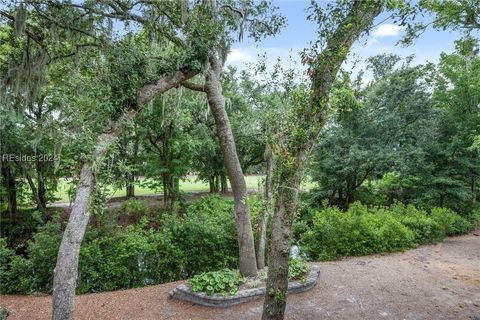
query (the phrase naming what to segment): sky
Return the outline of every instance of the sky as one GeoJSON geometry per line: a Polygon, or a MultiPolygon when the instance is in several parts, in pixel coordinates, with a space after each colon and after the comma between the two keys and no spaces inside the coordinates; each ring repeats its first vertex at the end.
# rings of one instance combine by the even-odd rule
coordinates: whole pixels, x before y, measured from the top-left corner
{"type": "MultiPolygon", "coordinates": [[[[373,29],[368,36],[365,36],[354,44],[348,61],[344,63],[343,68],[348,71],[352,71],[354,75],[366,67],[365,62],[358,62],[354,68],[353,61],[359,59],[363,61],[369,57],[383,53],[393,53],[404,57],[415,54],[412,64],[416,65],[428,62],[438,62],[441,52],[450,53],[454,51],[455,47],[454,41],[462,36],[458,31],[437,31],[431,28],[427,29],[410,47],[404,47],[396,44],[401,38],[404,33],[403,29],[395,24],[391,19],[384,20],[389,17],[387,13],[383,13],[375,20],[373,29]]],[[[267,56],[267,68],[273,66],[279,57],[286,62],[290,54],[299,61],[298,52],[309,45],[309,42],[316,39],[316,23],[306,20],[309,1],[296,1],[272,1],[287,19],[287,25],[278,35],[267,38],[258,43],[248,39],[238,42],[233,46],[227,60],[227,65],[233,66],[239,69],[248,69],[248,64],[255,62],[259,53],[265,52],[267,56]]],[[[368,71],[363,78],[366,83],[371,80],[371,75],[368,71]]]]}

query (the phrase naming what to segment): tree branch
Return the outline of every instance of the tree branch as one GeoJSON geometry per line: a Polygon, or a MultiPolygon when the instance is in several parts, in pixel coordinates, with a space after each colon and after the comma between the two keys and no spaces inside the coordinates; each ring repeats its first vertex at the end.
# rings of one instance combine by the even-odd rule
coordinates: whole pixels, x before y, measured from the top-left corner
{"type": "Polygon", "coordinates": [[[187,71],[177,71],[171,76],[165,76],[154,83],[144,85],[139,91],[137,98],[137,105],[141,108],[151,101],[156,95],[163,93],[174,87],[179,87],[185,81],[197,75],[199,71],[193,70],[187,71]]]}
{"type": "Polygon", "coordinates": [[[181,83],[181,85],[189,89],[194,91],[205,92],[205,84],[196,84],[191,82],[185,81],[181,83]]]}

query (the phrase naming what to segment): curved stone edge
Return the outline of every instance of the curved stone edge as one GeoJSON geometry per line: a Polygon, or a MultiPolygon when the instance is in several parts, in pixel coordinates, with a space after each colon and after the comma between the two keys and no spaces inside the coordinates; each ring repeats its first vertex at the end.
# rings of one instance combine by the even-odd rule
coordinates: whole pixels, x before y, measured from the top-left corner
{"type": "MultiPolygon", "coordinates": [[[[207,293],[193,292],[189,286],[185,284],[181,284],[171,291],[169,293],[170,297],[176,299],[186,301],[205,306],[214,307],[222,307],[224,308],[243,303],[263,297],[266,291],[265,287],[254,288],[238,291],[235,296],[224,296],[216,294],[209,296],[205,294],[207,293]]],[[[300,293],[309,290],[315,286],[320,274],[320,270],[319,266],[311,266],[308,276],[306,277],[305,281],[301,281],[297,280],[289,282],[287,293],[300,293]]]]}

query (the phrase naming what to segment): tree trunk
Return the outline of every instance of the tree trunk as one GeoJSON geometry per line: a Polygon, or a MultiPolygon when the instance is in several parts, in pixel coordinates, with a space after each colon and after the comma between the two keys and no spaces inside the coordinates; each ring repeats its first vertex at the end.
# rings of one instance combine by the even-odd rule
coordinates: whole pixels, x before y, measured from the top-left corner
{"type": "Polygon", "coordinates": [[[29,185],[36,204],[37,204],[37,209],[44,212],[45,211],[45,207],[40,197],[39,192],[29,171],[26,164],[22,163],[18,163],[18,165],[21,170],[26,178],[29,185]]]}
{"type": "MultiPolygon", "coordinates": [[[[89,218],[88,206],[89,204],[94,181],[94,174],[91,169],[90,164],[84,163],[81,170],[80,179],[77,188],[75,200],[71,211],[69,220],[65,229],[57,258],[57,263],[54,272],[52,305],[52,309],[53,320],[70,320],[74,318],[75,296],[76,281],[78,273],[78,263],[80,247],[89,218]]],[[[191,78],[199,72],[194,71],[188,72],[176,71],[172,76],[167,76],[160,79],[155,83],[145,85],[139,90],[136,108],[128,111],[122,116],[123,120],[132,120],[143,107],[157,95],[165,92],[174,87],[179,86],[182,82],[191,78]]],[[[119,136],[123,129],[122,121],[117,123],[109,124],[98,138],[92,160],[96,168],[100,167],[102,158],[108,148],[119,136]]]]}
{"type": "Polygon", "coordinates": [[[46,186],[45,167],[45,163],[41,162],[42,161],[37,161],[36,163],[37,177],[37,183],[38,201],[39,201],[38,205],[38,209],[42,211],[46,209],[47,204],[46,195],[46,186]]]}
{"type": "Polygon", "coordinates": [[[224,194],[228,193],[228,183],[226,175],[223,172],[221,175],[221,193],[224,194]]]}
{"type": "Polygon", "coordinates": [[[338,26],[327,40],[326,46],[322,53],[316,57],[311,65],[312,69],[310,73],[312,78],[309,106],[300,105],[297,111],[302,115],[301,119],[291,119],[294,125],[288,132],[281,132],[285,136],[292,137],[301,129],[306,133],[305,137],[299,138],[295,136],[296,143],[280,143],[279,148],[275,148],[275,173],[276,191],[275,208],[272,226],[271,243],[269,253],[269,262],[267,285],[262,320],[283,319],[286,305],[286,294],[288,283],[288,265],[291,243],[291,228],[297,208],[299,187],[303,174],[304,164],[308,155],[317,139],[325,122],[328,111],[328,100],[331,88],[340,67],[347,55],[353,43],[363,31],[370,27],[375,17],[380,13],[383,6],[382,2],[367,2],[357,1],[351,3],[349,10],[343,20],[338,22],[338,26]]]}
{"type": "Polygon", "coordinates": [[[168,196],[167,181],[166,173],[163,173],[162,176],[163,195],[164,208],[166,208],[166,204],[168,196]]]}
{"type": "MultiPolygon", "coordinates": [[[[94,186],[94,174],[89,163],[84,163],[81,170],[80,177],[77,187],[76,195],[68,223],[64,232],[57,259],[56,266],[54,270],[53,293],[53,320],[74,319],[75,291],[78,272],[78,263],[80,248],[89,219],[89,207],[92,190],[94,186]]],[[[108,148],[118,136],[115,132],[100,134],[93,156],[96,168],[100,165],[102,159],[108,148]]]]}
{"type": "Polygon", "coordinates": [[[267,287],[266,292],[262,319],[283,319],[286,303],[286,293],[288,285],[288,264],[290,255],[291,241],[291,229],[297,209],[299,188],[303,174],[303,166],[306,157],[304,152],[299,152],[295,162],[295,168],[291,168],[287,158],[282,158],[277,160],[275,173],[279,177],[275,179],[281,183],[278,187],[278,194],[275,200],[275,209],[272,222],[271,241],[269,254],[267,287]]]}
{"type": "Polygon", "coordinates": [[[175,186],[174,177],[170,174],[168,174],[167,185],[168,194],[167,199],[167,209],[170,210],[173,208],[176,198],[177,193],[176,190],[175,186]]]}
{"type": "Polygon", "coordinates": [[[214,175],[210,175],[208,178],[209,184],[210,193],[215,193],[215,177],[214,175]]]}
{"type": "Polygon", "coordinates": [[[267,226],[268,220],[271,210],[271,188],[273,169],[273,156],[271,148],[267,145],[266,156],[266,173],[264,189],[264,205],[261,212],[261,219],[259,227],[258,238],[258,243],[256,255],[257,259],[257,267],[262,270],[265,266],[265,254],[267,226]]]}
{"type": "Polygon", "coordinates": [[[473,175],[471,182],[472,200],[472,206],[474,209],[476,205],[477,193],[477,178],[474,176],[473,175]]]}
{"type": "Polygon", "coordinates": [[[13,175],[11,170],[11,166],[6,161],[2,161],[1,164],[2,174],[7,194],[7,198],[8,210],[10,218],[12,219],[16,217],[17,207],[17,201],[16,184],[15,179],[13,175]]]}
{"type": "Polygon", "coordinates": [[[220,176],[218,175],[216,175],[214,180],[215,182],[215,191],[216,193],[220,193],[220,176]]]}
{"type": "Polygon", "coordinates": [[[126,198],[131,198],[135,197],[135,176],[133,172],[127,172],[126,175],[126,198]]]}
{"type": "Polygon", "coordinates": [[[354,187],[355,183],[352,177],[347,177],[347,185],[345,199],[344,206],[343,204],[343,209],[347,210],[350,204],[353,203],[354,199],[354,187]]]}
{"type": "Polygon", "coordinates": [[[255,276],[257,273],[257,268],[253,234],[251,225],[249,208],[246,203],[247,193],[246,183],[237,153],[233,135],[227,113],[225,109],[225,100],[221,92],[221,87],[220,78],[223,66],[223,63],[220,58],[212,57],[210,60],[210,69],[206,77],[205,86],[205,90],[210,108],[215,119],[217,134],[223,154],[224,160],[234,197],[234,202],[237,232],[239,247],[239,269],[243,276],[255,276]]]}

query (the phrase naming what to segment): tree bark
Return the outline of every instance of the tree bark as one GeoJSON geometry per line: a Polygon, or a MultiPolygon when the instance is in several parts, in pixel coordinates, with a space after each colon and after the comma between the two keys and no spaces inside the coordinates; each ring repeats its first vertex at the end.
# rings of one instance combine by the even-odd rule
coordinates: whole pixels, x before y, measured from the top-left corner
{"type": "Polygon", "coordinates": [[[256,255],[257,259],[257,265],[258,269],[263,269],[265,266],[265,254],[267,227],[268,219],[270,215],[271,211],[271,200],[272,196],[271,189],[273,169],[273,154],[271,149],[268,145],[265,153],[266,159],[266,173],[264,189],[264,205],[261,212],[261,219],[259,227],[258,239],[258,243],[256,255]]]}
{"type": "Polygon", "coordinates": [[[216,192],[215,189],[215,177],[214,175],[210,175],[208,178],[209,184],[210,193],[212,193],[212,194],[216,192]]]}
{"type": "MultiPolygon", "coordinates": [[[[26,179],[28,184],[29,184],[34,200],[37,205],[37,209],[41,211],[45,212],[46,206],[45,201],[42,201],[39,190],[35,184],[32,176],[30,173],[28,168],[26,164],[21,162],[17,163],[19,170],[20,170],[24,173],[23,174],[26,179]]],[[[43,190],[43,194],[44,192],[46,190],[43,190]]]]}
{"type": "Polygon", "coordinates": [[[300,139],[296,138],[295,143],[287,142],[275,149],[275,170],[274,175],[277,189],[275,201],[275,209],[272,226],[271,244],[269,252],[269,263],[267,285],[262,320],[283,319],[286,305],[286,294],[288,283],[288,265],[291,243],[291,228],[297,208],[299,188],[303,174],[305,161],[319,135],[320,131],[324,124],[328,109],[328,102],[329,94],[339,68],[345,59],[353,43],[363,31],[370,27],[375,17],[380,13],[383,6],[381,1],[363,2],[353,2],[343,21],[338,21],[338,27],[327,40],[327,45],[320,55],[313,61],[311,74],[312,80],[309,106],[299,106],[303,117],[299,119],[292,119],[296,125],[292,130],[283,134],[292,138],[297,129],[305,130],[306,136],[300,139]]]}
{"type": "MultiPolygon", "coordinates": [[[[80,247],[89,219],[88,207],[91,200],[91,195],[94,184],[94,173],[92,168],[99,168],[104,154],[112,143],[117,140],[124,127],[121,120],[116,123],[111,123],[105,128],[103,133],[98,137],[91,163],[84,163],[82,166],[79,183],[77,187],[76,195],[68,223],[64,232],[58,255],[54,274],[52,304],[52,316],[53,320],[69,320],[74,319],[75,295],[76,282],[78,274],[78,264],[80,247]],[[92,167],[91,168],[91,164],[96,164],[92,167]]],[[[129,110],[123,115],[122,120],[131,121],[142,108],[157,95],[165,92],[174,87],[179,86],[182,82],[191,78],[198,73],[195,71],[185,72],[177,71],[171,76],[167,76],[160,79],[155,84],[147,84],[140,89],[137,98],[137,104],[135,108],[129,110]]]]}
{"type": "Polygon", "coordinates": [[[268,271],[267,288],[266,292],[262,319],[283,319],[286,303],[286,293],[288,285],[288,264],[290,255],[291,241],[291,227],[297,210],[299,189],[303,173],[303,167],[306,157],[306,152],[304,151],[298,154],[295,160],[295,169],[291,171],[290,164],[287,163],[288,159],[282,158],[277,161],[276,166],[280,168],[275,173],[279,177],[275,179],[282,182],[278,187],[277,196],[275,200],[274,216],[272,222],[271,240],[268,263],[269,265],[268,271]]]}
{"type": "Polygon", "coordinates": [[[134,173],[130,171],[125,174],[126,186],[126,198],[131,198],[135,197],[135,177],[134,173]]]}
{"type": "Polygon", "coordinates": [[[42,210],[42,211],[46,209],[47,204],[46,193],[46,186],[45,167],[45,163],[37,160],[36,164],[37,178],[37,185],[38,199],[39,203],[38,205],[38,209],[42,210]]]}
{"type": "MultiPolygon", "coordinates": [[[[89,219],[89,213],[88,208],[90,203],[91,193],[94,186],[94,174],[90,163],[84,163],[81,170],[79,182],[77,188],[75,199],[67,226],[64,232],[57,259],[56,266],[54,270],[53,295],[53,320],[74,319],[75,291],[78,272],[78,263],[80,248],[89,219]]],[[[93,154],[93,158],[97,166],[101,163],[101,159],[109,147],[117,137],[114,132],[101,134],[97,140],[97,145],[93,154]]]]}
{"type": "Polygon", "coordinates": [[[477,178],[474,176],[472,176],[471,182],[472,200],[472,206],[474,209],[476,205],[477,195],[477,178]]]}
{"type": "Polygon", "coordinates": [[[236,221],[236,225],[239,247],[239,269],[243,276],[255,276],[257,273],[257,268],[253,234],[251,225],[249,208],[246,202],[247,194],[246,183],[237,153],[235,143],[228,116],[225,107],[225,100],[221,92],[221,85],[220,78],[223,66],[223,61],[217,57],[210,57],[210,69],[207,74],[205,84],[205,90],[210,108],[215,119],[217,134],[223,154],[224,160],[234,197],[234,204],[236,221]]]}
{"type": "Polygon", "coordinates": [[[12,219],[16,217],[17,207],[17,199],[16,184],[15,179],[12,173],[11,166],[5,161],[1,161],[1,169],[5,187],[7,192],[7,202],[9,214],[10,218],[12,219]]]}
{"type": "Polygon", "coordinates": [[[228,186],[227,177],[223,172],[221,175],[221,193],[224,194],[228,193],[228,186]]]}
{"type": "Polygon", "coordinates": [[[214,180],[215,184],[215,187],[216,193],[220,193],[221,189],[219,188],[221,188],[220,183],[221,185],[220,180],[220,175],[216,175],[214,180]]]}

